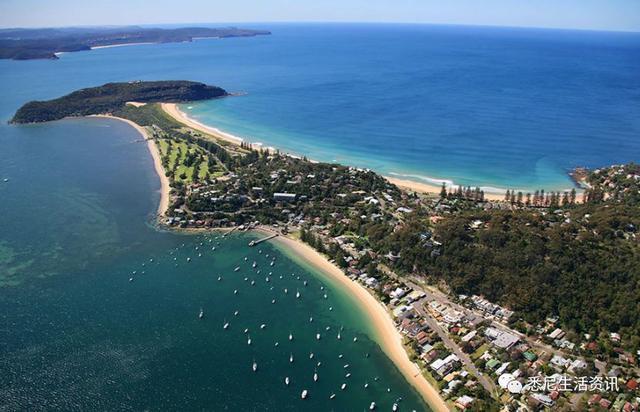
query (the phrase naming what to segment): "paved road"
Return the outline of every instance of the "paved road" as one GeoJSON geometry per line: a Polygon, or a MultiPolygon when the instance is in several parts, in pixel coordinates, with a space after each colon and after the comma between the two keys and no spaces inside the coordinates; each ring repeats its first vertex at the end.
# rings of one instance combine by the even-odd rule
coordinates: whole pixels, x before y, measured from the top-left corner
{"type": "Polygon", "coordinates": [[[430,328],[438,334],[445,346],[455,354],[461,361],[468,371],[474,375],[489,394],[496,396],[497,392],[495,384],[477,369],[468,355],[461,350],[457,343],[452,340],[449,336],[449,333],[442,327],[436,321],[428,312],[425,308],[424,305],[429,302],[427,297],[413,304],[414,309],[425,319],[430,328]]]}

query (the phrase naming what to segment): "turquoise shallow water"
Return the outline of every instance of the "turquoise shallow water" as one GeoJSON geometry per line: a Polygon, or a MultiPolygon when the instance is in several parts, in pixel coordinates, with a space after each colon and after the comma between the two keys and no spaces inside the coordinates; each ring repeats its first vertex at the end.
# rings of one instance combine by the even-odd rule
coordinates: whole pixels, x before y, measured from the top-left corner
{"type": "Polygon", "coordinates": [[[550,30],[406,25],[289,25],[273,27],[274,36],[244,43],[240,46],[212,42],[197,44],[191,55],[198,63],[216,59],[215,77],[233,90],[248,92],[246,96],[184,106],[184,110],[195,118],[246,138],[319,159],[373,168],[381,173],[434,183],[443,180],[465,185],[478,185],[486,189],[501,188],[564,190],[573,186],[566,172],[577,166],[595,167],[640,159],[640,34],[550,30]]]}
{"type": "Polygon", "coordinates": [[[11,180],[0,185],[0,326],[1,410],[355,410],[365,410],[373,399],[386,410],[401,396],[403,408],[421,410],[426,407],[376,343],[365,315],[347,295],[307,265],[300,265],[269,243],[251,249],[247,246],[253,235],[235,235],[223,240],[213,235],[184,235],[157,231],[151,224],[158,197],[159,183],[146,148],[135,131],[121,122],[101,119],[79,119],[34,126],[1,126],[0,175],[11,180]],[[309,389],[309,399],[300,401],[301,390],[309,389]],[[349,384],[345,392],[338,390],[343,381],[349,384]],[[292,380],[289,388],[283,383],[286,376],[292,380]],[[253,360],[258,364],[258,372],[252,372],[253,360]],[[316,370],[320,380],[312,381],[316,370]],[[205,317],[197,318],[202,307],[205,317]],[[342,341],[336,334],[342,328],[342,341]]]}
{"type": "Polygon", "coordinates": [[[215,84],[234,92],[246,92],[243,96],[189,105],[183,108],[197,119],[243,137],[317,159],[369,167],[383,173],[428,182],[445,180],[466,185],[500,188],[563,190],[573,186],[566,173],[576,166],[596,167],[640,159],[640,34],[578,31],[418,25],[275,24],[266,26],[274,35],[247,39],[201,40],[190,43],[118,47],[64,55],[57,61],[0,62],[0,74],[5,90],[2,118],[8,118],[24,100],[51,98],[78,88],[106,82],[139,79],[191,79],[215,84]]]}
{"type": "Polygon", "coordinates": [[[400,396],[403,409],[423,409],[418,397],[378,348],[363,315],[341,291],[271,247],[247,249],[247,236],[231,237],[212,252],[206,237],[157,232],[151,223],[159,186],[149,155],[132,128],[113,120],[81,119],[31,126],[10,126],[5,123],[26,100],[52,98],[86,86],[138,79],[192,79],[249,93],[245,96],[192,105],[191,115],[232,132],[312,157],[371,167],[384,173],[442,178],[473,185],[570,188],[565,172],[574,165],[597,165],[640,159],[638,37],[634,34],[593,33],[416,26],[275,25],[271,37],[115,48],[65,55],[58,61],[0,61],[0,178],[10,180],[0,184],[0,397],[3,410],[139,409],[280,410],[364,410],[373,399],[385,410],[400,396]],[[272,291],[264,278],[265,254],[278,257],[272,291]],[[245,256],[260,263],[260,276],[245,263],[240,273],[231,272],[245,256]],[[321,362],[318,384],[312,381],[314,367],[307,354],[311,350],[321,362]],[[358,336],[358,343],[329,336],[342,326],[346,337],[358,336]],[[331,402],[327,399],[346,380],[350,388],[331,402]],[[307,386],[312,396],[302,405],[298,395],[307,386]],[[353,377],[345,378],[344,363],[350,363],[353,377]],[[250,328],[252,344],[248,346],[244,328],[250,328]],[[260,367],[255,375],[250,370],[254,358],[260,367]],[[292,344],[285,339],[291,329],[296,337],[292,344]],[[288,374],[293,384],[287,389],[282,382],[288,374]],[[321,284],[329,291],[325,301],[320,292],[321,284]],[[303,294],[299,301],[292,295],[297,287],[303,294]],[[225,319],[232,323],[228,331],[221,329],[225,319]],[[368,379],[371,385],[367,392],[360,386],[368,379]],[[313,340],[318,331],[324,335],[320,342],[313,340]],[[197,320],[201,306],[206,317],[197,320]]]}

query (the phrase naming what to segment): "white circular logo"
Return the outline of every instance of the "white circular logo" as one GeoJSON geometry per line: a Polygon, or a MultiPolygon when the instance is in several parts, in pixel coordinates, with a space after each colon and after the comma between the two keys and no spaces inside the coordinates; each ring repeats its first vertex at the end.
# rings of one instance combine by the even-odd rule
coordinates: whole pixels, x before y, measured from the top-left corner
{"type": "Polygon", "coordinates": [[[515,394],[520,393],[522,390],[522,384],[518,381],[516,380],[514,380],[508,383],[507,389],[508,389],[510,393],[514,393],[515,394]]]}

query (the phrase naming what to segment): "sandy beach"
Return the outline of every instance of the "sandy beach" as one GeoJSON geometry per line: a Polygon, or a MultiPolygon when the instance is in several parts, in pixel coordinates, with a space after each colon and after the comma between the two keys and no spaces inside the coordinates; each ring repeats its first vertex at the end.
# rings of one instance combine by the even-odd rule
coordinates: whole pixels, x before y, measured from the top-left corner
{"type": "Polygon", "coordinates": [[[161,186],[160,192],[161,196],[157,212],[158,216],[160,217],[164,216],[169,206],[170,188],[169,180],[165,174],[158,147],[153,139],[149,138],[146,130],[137,124],[127,119],[108,115],[97,115],[89,117],[98,117],[114,119],[124,122],[128,124],[137,130],[146,142],[149,151],[153,159],[154,164],[154,168],[160,180],[161,186]]]}
{"type": "Polygon", "coordinates": [[[178,108],[177,104],[171,103],[161,103],[161,106],[164,111],[176,120],[194,129],[210,135],[217,139],[219,139],[239,146],[243,141],[243,139],[228,133],[222,131],[216,128],[208,126],[189,117],[178,108]]]}
{"type": "Polygon", "coordinates": [[[91,50],[101,49],[117,47],[132,46],[148,44],[156,44],[152,42],[139,42],[137,43],[124,43],[107,45],[90,47],[91,50]]]}
{"type": "Polygon", "coordinates": [[[395,327],[391,317],[384,306],[360,284],[350,279],[336,266],[332,264],[323,256],[309,246],[297,240],[288,237],[280,236],[272,241],[281,245],[306,262],[312,265],[344,287],[355,301],[367,312],[378,335],[379,343],[386,354],[394,363],[407,380],[420,394],[428,405],[435,411],[449,411],[448,407],[435,388],[425,379],[417,365],[410,360],[402,344],[402,337],[395,327]]]}
{"type": "MultiPolygon", "coordinates": [[[[441,186],[421,182],[417,182],[410,180],[402,179],[386,176],[385,177],[386,179],[400,188],[405,190],[412,191],[420,193],[440,195],[441,190],[441,186]]],[[[485,193],[485,199],[499,201],[504,199],[505,194],[491,193],[485,193]]]]}
{"type": "MultiPolygon", "coordinates": [[[[215,128],[206,125],[191,118],[179,109],[177,104],[169,103],[163,103],[161,106],[163,110],[177,121],[182,123],[194,129],[210,135],[217,139],[238,145],[243,141],[243,139],[215,128]]],[[[383,176],[390,182],[403,189],[420,193],[439,195],[441,190],[440,186],[409,180],[396,178],[387,176],[383,176]]],[[[491,200],[503,200],[505,194],[485,193],[485,198],[491,200]]]]}

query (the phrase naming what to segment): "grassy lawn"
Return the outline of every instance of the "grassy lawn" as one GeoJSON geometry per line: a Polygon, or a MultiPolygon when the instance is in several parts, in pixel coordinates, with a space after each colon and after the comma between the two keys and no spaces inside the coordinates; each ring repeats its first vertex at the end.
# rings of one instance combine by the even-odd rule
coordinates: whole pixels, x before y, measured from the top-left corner
{"type": "Polygon", "coordinates": [[[172,173],[175,180],[189,184],[194,182],[194,180],[203,180],[222,176],[224,173],[224,168],[206,151],[198,145],[172,139],[159,139],[158,141],[161,156],[166,167],[172,173]],[[210,170],[209,165],[209,159],[215,161],[215,167],[210,170]],[[189,164],[189,158],[191,159],[189,164]]]}
{"type": "Polygon", "coordinates": [[[473,361],[477,360],[481,356],[485,353],[488,348],[488,344],[486,343],[482,345],[472,354],[470,356],[473,361]]]}

